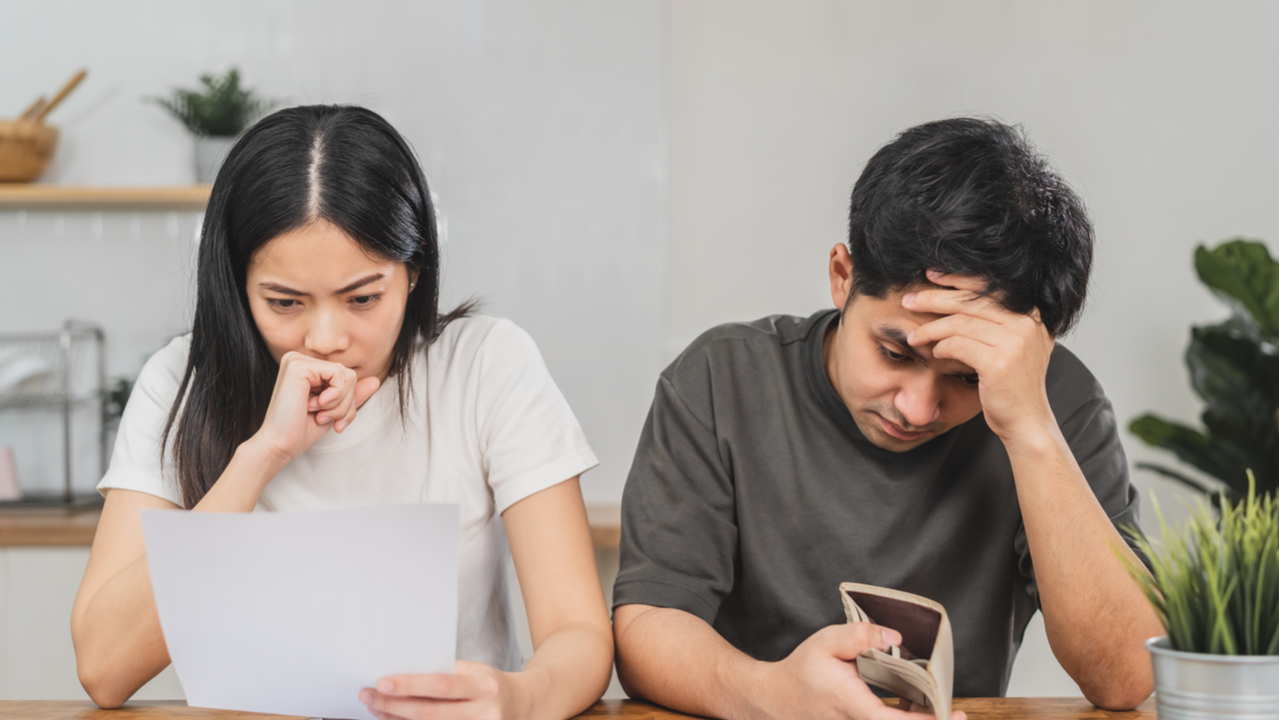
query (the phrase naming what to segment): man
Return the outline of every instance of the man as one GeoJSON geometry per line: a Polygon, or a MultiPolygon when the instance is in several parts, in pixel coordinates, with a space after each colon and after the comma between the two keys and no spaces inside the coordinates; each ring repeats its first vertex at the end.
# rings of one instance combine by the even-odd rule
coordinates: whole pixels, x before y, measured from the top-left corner
{"type": "Polygon", "coordinates": [[[1143,641],[1163,631],[1121,560],[1137,560],[1121,526],[1136,526],[1138,507],[1110,404],[1084,365],[1055,341],[1073,325],[1083,305],[1092,255],[1092,230],[1080,201],[1013,128],[986,120],[956,118],[911,128],[872,157],[852,192],[849,241],[830,250],[829,277],[834,308],[805,318],[782,316],[714,328],[695,341],[662,373],[623,496],[621,567],[613,592],[619,677],[630,693],[679,710],[717,718],[909,717],[883,704],[857,676],[857,654],[901,642],[896,632],[867,624],[845,624],[837,585],[847,580],[896,588],[938,600],[947,608],[955,633],[955,696],[1002,696],[1029,617],[1041,609],[1053,652],[1092,702],[1106,709],[1134,707],[1150,695],[1152,681],[1143,641]]]}

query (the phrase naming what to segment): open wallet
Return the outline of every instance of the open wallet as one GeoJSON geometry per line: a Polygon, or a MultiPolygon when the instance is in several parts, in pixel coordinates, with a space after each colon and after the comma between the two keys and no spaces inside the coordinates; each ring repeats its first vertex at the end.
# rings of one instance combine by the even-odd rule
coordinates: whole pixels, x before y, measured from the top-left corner
{"type": "Polygon", "coordinates": [[[931,709],[938,720],[950,720],[953,683],[954,657],[952,633],[947,613],[941,604],[922,596],[887,588],[855,583],[841,583],[840,590],[848,622],[867,622],[898,631],[903,639],[901,645],[889,647],[888,652],[869,648],[856,658],[858,673],[865,682],[931,709]]]}

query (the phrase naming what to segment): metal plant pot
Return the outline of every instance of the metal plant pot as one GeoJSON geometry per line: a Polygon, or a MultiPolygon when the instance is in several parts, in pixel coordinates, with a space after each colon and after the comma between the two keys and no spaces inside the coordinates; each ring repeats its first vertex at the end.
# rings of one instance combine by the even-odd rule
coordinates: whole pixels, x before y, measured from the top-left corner
{"type": "Polygon", "coordinates": [[[1231,656],[1173,651],[1167,635],[1147,640],[1146,645],[1152,656],[1158,717],[1162,720],[1184,720],[1243,719],[1275,720],[1280,712],[1280,656],[1231,656]]]}
{"type": "Polygon", "coordinates": [[[195,137],[195,161],[197,182],[207,184],[212,183],[228,153],[239,137],[209,136],[195,137]]]}

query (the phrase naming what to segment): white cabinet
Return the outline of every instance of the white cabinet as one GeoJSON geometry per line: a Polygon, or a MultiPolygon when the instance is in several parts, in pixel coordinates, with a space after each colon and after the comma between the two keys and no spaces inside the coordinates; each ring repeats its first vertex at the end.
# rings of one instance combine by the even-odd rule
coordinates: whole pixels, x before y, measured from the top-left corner
{"type": "MultiPolygon", "coordinates": [[[[78,680],[70,629],[71,607],[89,556],[88,547],[0,547],[0,700],[44,699],[88,699],[78,680]]],[[[134,697],[138,699],[180,699],[185,697],[171,666],[141,689],[134,697]]]]}

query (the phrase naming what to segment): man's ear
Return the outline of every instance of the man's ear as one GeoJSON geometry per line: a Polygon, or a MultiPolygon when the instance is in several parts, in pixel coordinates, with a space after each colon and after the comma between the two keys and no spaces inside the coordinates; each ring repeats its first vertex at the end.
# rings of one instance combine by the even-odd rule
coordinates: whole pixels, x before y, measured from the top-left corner
{"type": "Polygon", "coordinates": [[[829,255],[829,277],[833,304],[841,310],[845,309],[852,287],[852,262],[847,247],[841,242],[832,248],[829,255]]]}

